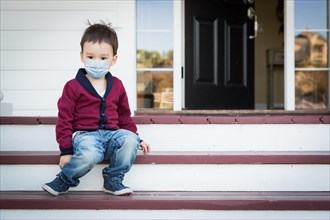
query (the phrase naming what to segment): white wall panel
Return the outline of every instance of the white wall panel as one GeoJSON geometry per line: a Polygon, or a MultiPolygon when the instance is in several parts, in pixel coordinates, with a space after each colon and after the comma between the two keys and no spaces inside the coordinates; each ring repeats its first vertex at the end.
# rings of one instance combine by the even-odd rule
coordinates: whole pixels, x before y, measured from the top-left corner
{"type": "Polygon", "coordinates": [[[86,1],[82,0],[72,1],[25,1],[1,1],[1,56],[1,90],[5,96],[3,102],[13,103],[14,109],[13,115],[24,115],[28,116],[43,115],[56,115],[56,103],[59,96],[59,92],[63,87],[64,83],[75,76],[78,69],[83,66],[80,60],[80,42],[84,29],[88,27],[87,19],[93,23],[101,19],[112,24],[116,29],[119,40],[118,61],[114,68],[110,71],[122,80],[128,93],[132,111],[135,107],[136,94],[135,67],[136,52],[135,45],[135,1],[86,1]],[[45,97],[47,101],[40,103],[45,97]]]}
{"type": "Polygon", "coordinates": [[[83,34],[83,31],[63,31],[57,30],[59,31],[1,31],[1,49],[4,50],[33,50],[31,51],[38,50],[71,50],[75,51],[79,53],[80,51],[80,40],[83,34]]]}
{"type": "Polygon", "coordinates": [[[71,70],[62,71],[42,70],[21,70],[5,71],[1,71],[0,88],[4,93],[8,91],[16,90],[20,90],[24,93],[24,90],[61,90],[64,86],[67,81],[75,77],[77,72],[76,68],[71,70]],[[35,87],[31,88],[31,86],[32,85],[35,87]]]}
{"type": "Polygon", "coordinates": [[[36,109],[43,110],[56,110],[57,108],[57,101],[61,94],[61,90],[7,90],[3,90],[4,95],[4,99],[3,101],[7,103],[13,103],[13,107],[14,111],[19,109],[26,110],[32,110],[36,109]]]}
{"type": "Polygon", "coordinates": [[[1,0],[1,6],[2,10],[7,11],[11,11],[15,10],[18,11],[25,10],[48,11],[67,11],[65,10],[74,11],[76,10],[81,11],[112,11],[117,10],[118,6],[129,7],[134,0],[124,0],[126,1],[118,0],[110,0],[112,1],[106,0],[101,1],[89,0],[67,0],[69,1],[63,0],[39,0],[35,1],[27,0],[16,1],[12,0],[1,0]]]}
{"type": "Polygon", "coordinates": [[[53,30],[61,30],[70,31],[74,30],[83,31],[87,25],[87,20],[90,20],[92,22],[102,19],[110,22],[117,23],[117,16],[115,11],[90,11],[85,11],[1,11],[1,30],[35,30],[33,31],[42,30],[50,31],[53,30]]]}
{"type": "Polygon", "coordinates": [[[22,51],[1,51],[1,66],[2,70],[66,70],[77,69],[83,66],[82,61],[81,63],[79,52],[71,51],[26,51],[20,50],[22,51]]]}

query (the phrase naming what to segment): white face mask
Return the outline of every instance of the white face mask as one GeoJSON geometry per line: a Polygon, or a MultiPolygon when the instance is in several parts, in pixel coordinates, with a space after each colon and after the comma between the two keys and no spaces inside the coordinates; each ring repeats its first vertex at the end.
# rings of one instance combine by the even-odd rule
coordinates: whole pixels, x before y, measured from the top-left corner
{"type": "Polygon", "coordinates": [[[97,60],[87,59],[85,65],[85,69],[88,74],[95,79],[99,79],[103,77],[108,73],[109,69],[109,62],[106,60],[97,60]]]}

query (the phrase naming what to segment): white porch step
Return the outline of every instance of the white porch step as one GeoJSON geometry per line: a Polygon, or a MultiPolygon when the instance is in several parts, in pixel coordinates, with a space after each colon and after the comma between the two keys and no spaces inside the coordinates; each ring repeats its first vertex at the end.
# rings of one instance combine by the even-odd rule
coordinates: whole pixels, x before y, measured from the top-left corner
{"type": "Polygon", "coordinates": [[[15,209],[13,210],[8,209],[0,211],[0,219],[5,220],[28,220],[26,219],[42,220],[68,219],[69,216],[71,220],[107,220],[111,219],[122,220],[181,220],[239,220],[247,219],[260,220],[308,220],[329,220],[329,211],[319,211],[314,210],[310,211],[284,210],[268,210],[264,211],[256,210],[249,210],[245,211],[239,210],[203,210],[199,209],[165,210],[153,210],[145,209],[141,210],[119,209],[93,210],[75,210],[47,209],[49,210],[41,209],[37,210],[15,209]]]}
{"type": "MultiPolygon", "coordinates": [[[[150,164],[144,165],[138,164],[133,166],[130,172],[126,175],[124,183],[138,191],[239,191],[328,191],[330,187],[330,170],[329,165],[250,165],[245,164],[241,165],[218,165],[214,164],[210,165],[203,164],[175,165],[156,165],[150,164]]],[[[30,190],[41,190],[41,186],[46,182],[53,180],[59,171],[58,165],[1,165],[1,191],[30,190]]],[[[101,191],[103,186],[102,170],[106,165],[98,165],[89,173],[81,179],[81,184],[77,187],[71,189],[74,191],[101,191]]]]}
{"type": "Polygon", "coordinates": [[[29,118],[21,123],[7,123],[11,120],[0,123],[1,134],[0,169],[0,197],[0,219],[57,219],[61,218],[80,219],[199,219],[325,219],[329,220],[330,190],[329,116],[316,117],[275,118],[240,118],[234,117],[216,118],[195,117],[191,120],[183,117],[138,118],[138,126],[141,137],[152,145],[152,154],[148,156],[139,155],[131,171],[125,176],[125,184],[129,185],[136,192],[130,197],[114,197],[101,192],[103,183],[102,170],[107,163],[98,164],[89,174],[82,178],[79,186],[70,190],[66,195],[54,197],[42,191],[41,187],[44,183],[52,180],[59,171],[57,147],[54,130],[54,118],[42,119],[29,118]]]}
{"type": "MultiPolygon", "coordinates": [[[[176,125],[170,124],[138,124],[138,128],[141,138],[151,144],[152,150],[157,151],[330,151],[330,124],[193,124],[180,124],[176,125]]],[[[55,125],[14,125],[2,124],[0,127],[0,141],[1,151],[54,151],[58,150],[58,145],[55,138],[55,125]]]]}

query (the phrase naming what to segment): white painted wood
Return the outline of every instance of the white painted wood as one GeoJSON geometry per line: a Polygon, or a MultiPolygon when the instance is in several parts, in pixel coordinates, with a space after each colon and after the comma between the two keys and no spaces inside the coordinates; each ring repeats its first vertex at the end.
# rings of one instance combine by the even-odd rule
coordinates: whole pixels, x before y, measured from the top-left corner
{"type": "MultiPolygon", "coordinates": [[[[80,59],[79,51],[33,51],[25,51],[22,50],[18,51],[1,51],[1,70],[19,70],[23,71],[28,70],[69,70],[74,69],[78,70],[78,68],[83,67],[83,65],[80,59]]],[[[35,79],[30,79],[29,83],[31,83],[30,85],[31,89],[33,84],[32,84],[35,79]]],[[[77,73],[75,71],[73,74],[77,73]]]]}
{"type": "Polygon", "coordinates": [[[43,30],[35,31],[30,31],[18,30],[16,31],[1,31],[1,46],[2,50],[28,50],[32,51],[39,50],[72,50],[78,52],[80,51],[80,40],[82,36],[82,30],[76,31],[60,31],[62,30],[54,31],[41,31],[43,30]]]}
{"type": "Polygon", "coordinates": [[[33,10],[36,11],[74,11],[76,10],[81,11],[108,11],[106,12],[112,11],[118,7],[120,4],[122,7],[129,6],[130,2],[135,0],[127,0],[123,2],[122,0],[101,1],[81,0],[77,1],[73,0],[64,1],[52,0],[22,0],[18,1],[14,0],[1,0],[1,6],[2,10],[8,11],[24,11],[22,10],[29,11],[33,10]]]}
{"type": "MultiPolygon", "coordinates": [[[[67,81],[74,78],[77,72],[76,68],[71,70],[64,71],[42,70],[36,70],[30,71],[26,70],[6,71],[1,71],[1,77],[0,75],[1,83],[1,91],[12,91],[10,92],[17,91],[26,90],[33,91],[40,90],[40,91],[44,90],[61,91],[67,81]],[[34,83],[34,88],[31,88],[31,84],[35,81],[43,82],[38,84],[34,83]]],[[[55,95],[58,95],[57,91],[55,95]]],[[[53,102],[53,100],[50,101],[53,102]]]]}
{"type": "Polygon", "coordinates": [[[58,151],[58,145],[55,138],[55,126],[51,125],[38,125],[34,126],[26,125],[0,125],[0,147],[1,151],[58,151]]]}
{"type": "Polygon", "coordinates": [[[329,220],[329,211],[228,211],[206,210],[78,210],[80,211],[74,210],[0,210],[0,218],[6,220],[20,220],[33,219],[37,220],[58,219],[101,220],[105,219],[132,220],[162,220],[166,219],[171,220],[199,220],[203,219],[208,220],[240,220],[244,219],[263,220],[272,220],[276,219],[281,220],[311,220],[309,219],[318,220],[329,220]]]}
{"type": "MultiPolygon", "coordinates": [[[[85,28],[88,20],[93,22],[101,19],[106,21],[113,22],[114,24],[118,23],[117,21],[118,17],[116,9],[114,9],[107,11],[88,11],[90,10],[82,11],[75,10],[71,11],[35,11],[31,10],[27,11],[1,11],[1,31],[12,31],[18,30],[33,31],[43,31],[41,30],[50,31],[58,30],[73,31],[83,31],[85,28]]],[[[79,4],[78,0],[75,4],[79,4]]]]}
{"type": "Polygon", "coordinates": [[[116,29],[119,39],[118,62],[111,70],[112,74],[120,78],[126,87],[132,112],[136,109],[136,79],[135,62],[136,57],[135,36],[135,1],[26,1],[1,1],[1,27],[1,66],[0,70],[2,90],[7,101],[14,106],[13,115],[34,116],[40,115],[47,116],[56,116],[57,111],[55,107],[59,97],[58,92],[67,80],[74,77],[78,68],[83,67],[79,57],[80,47],[80,40],[89,19],[93,23],[101,19],[112,24],[116,29]],[[26,99],[29,89],[38,94],[49,93],[45,106],[39,103],[42,95],[31,95],[26,99]],[[44,78],[39,76],[40,72],[58,74],[55,81],[51,81],[55,77],[44,78]],[[17,72],[27,75],[23,80],[18,80],[17,72]],[[37,74],[28,75],[36,70],[37,74]],[[23,100],[30,100],[28,104],[23,100]],[[48,89],[43,88],[49,85],[48,89]]]}
{"type": "Polygon", "coordinates": [[[173,42],[174,46],[173,63],[173,79],[174,99],[173,110],[179,111],[182,110],[183,104],[182,106],[183,93],[182,95],[183,90],[182,85],[181,69],[184,65],[183,64],[184,57],[183,56],[183,31],[183,13],[182,15],[184,1],[173,1],[173,17],[174,15],[173,21],[174,19],[173,28],[173,42]]]}
{"type": "Polygon", "coordinates": [[[295,53],[295,49],[294,26],[294,1],[286,0],[284,2],[284,24],[285,22],[284,29],[285,27],[284,34],[285,41],[284,46],[284,54],[285,58],[284,67],[284,104],[286,110],[295,110],[295,53]]]}
{"type": "MultiPolygon", "coordinates": [[[[245,164],[241,165],[160,165],[151,164],[145,165],[135,164],[132,168],[125,176],[124,183],[137,191],[328,191],[330,187],[330,165],[249,165],[245,164]]],[[[58,165],[0,165],[1,190],[7,191],[18,190],[41,190],[41,186],[46,182],[51,182],[59,171],[58,165]],[[33,172],[33,178],[31,178],[31,172],[33,172]]],[[[107,166],[102,164],[93,168],[92,171],[82,178],[79,186],[69,190],[76,191],[101,191],[103,186],[102,169],[107,166]]]]}
{"type": "Polygon", "coordinates": [[[269,151],[287,151],[291,150],[295,151],[306,150],[329,150],[329,135],[330,125],[268,125],[264,124],[258,125],[227,125],[163,125],[159,126],[155,125],[139,125],[139,132],[142,138],[148,141],[158,150],[181,150],[230,151],[256,151],[260,150],[269,151]]]}
{"type": "MultiPolygon", "coordinates": [[[[144,125],[138,124],[138,131],[141,138],[151,144],[152,150],[157,151],[330,151],[330,125],[322,124],[283,124],[235,125],[144,125]]],[[[58,150],[57,144],[55,138],[55,125],[0,125],[1,150],[6,151],[20,150],[27,151],[54,151],[58,150]]]]}
{"type": "Polygon", "coordinates": [[[57,101],[60,96],[62,92],[61,90],[3,90],[3,91],[5,95],[4,102],[13,103],[13,107],[14,115],[16,110],[30,110],[32,111],[36,109],[41,110],[51,110],[57,112],[57,101]],[[36,100],[34,101],[31,100],[36,100]]]}

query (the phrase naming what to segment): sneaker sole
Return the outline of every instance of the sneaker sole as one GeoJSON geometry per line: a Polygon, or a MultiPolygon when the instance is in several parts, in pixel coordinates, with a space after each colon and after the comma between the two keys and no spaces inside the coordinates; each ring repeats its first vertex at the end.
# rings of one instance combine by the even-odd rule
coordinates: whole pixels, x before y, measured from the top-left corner
{"type": "Polygon", "coordinates": [[[103,188],[104,192],[117,196],[128,196],[132,194],[133,194],[133,190],[129,188],[127,188],[117,191],[111,191],[104,188],[104,190],[103,188]]]}
{"type": "Polygon", "coordinates": [[[52,188],[45,184],[45,185],[42,186],[42,189],[47,192],[54,196],[57,196],[61,194],[67,193],[69,191],[62,192],[58,192],[52,189],[52,188]]]}

